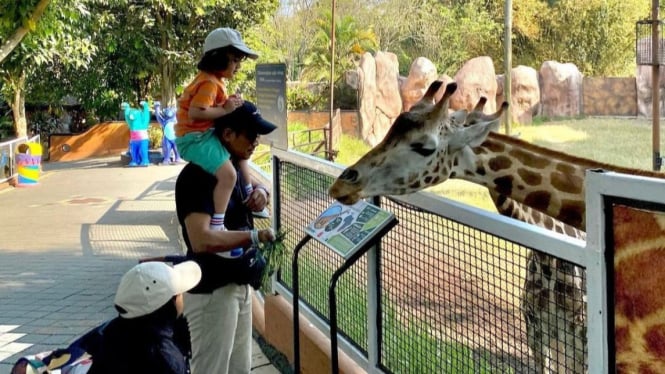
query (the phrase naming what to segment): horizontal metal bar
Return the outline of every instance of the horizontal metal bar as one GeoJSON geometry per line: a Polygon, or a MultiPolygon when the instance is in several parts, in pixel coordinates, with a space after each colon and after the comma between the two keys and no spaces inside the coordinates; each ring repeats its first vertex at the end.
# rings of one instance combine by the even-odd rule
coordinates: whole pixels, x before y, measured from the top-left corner
{"type": "Polygon", "coordinates": [[[272,150],[273,157],[277,157],[278,159],[292,163],[329,176],[336,177],[345,169],[345,166],[338,164],[297,151],[293,150],[285,151],[273,147],[272,150]]]}
{"type": "Polygon", "coordinates": [[[539,227],[465,204],[427,192],[421,192],[403,196],[390,196],[395,200],[404,202],[433,213],[516,243],[535,250],[552,255],[582,266],[587,267],[594,263],[596,256],[586,249],[586,242],[539,227]]]}

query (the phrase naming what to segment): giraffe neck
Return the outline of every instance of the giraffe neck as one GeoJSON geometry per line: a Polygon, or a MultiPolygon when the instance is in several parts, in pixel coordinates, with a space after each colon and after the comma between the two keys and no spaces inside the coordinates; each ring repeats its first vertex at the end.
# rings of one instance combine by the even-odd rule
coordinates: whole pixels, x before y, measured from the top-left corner
{"type": "Polygon", "coordinates": [[[505,135],[490,133],[486,141],[479,146],[457,157],[453,162],[453,172],[451,176],[485,186],[495,193],[508,197],[517,202],[573,227],[585,231],[585,201],[584,186],[585,172],[590,169],[596,169],[663,178],[663,174],[619,167],[573,156],[534,145],[505,135]]]}
{"type": "Polygon", "coordinates": [[[565,235],[582,240],[586,240],[586,233],[562,222],[554,219],[541,212],[537,211],[532,208],[525,206],[510,198],[490,189],[490,195],[499,214],[516,219],[523,222],[537,226],[565,235]]]}

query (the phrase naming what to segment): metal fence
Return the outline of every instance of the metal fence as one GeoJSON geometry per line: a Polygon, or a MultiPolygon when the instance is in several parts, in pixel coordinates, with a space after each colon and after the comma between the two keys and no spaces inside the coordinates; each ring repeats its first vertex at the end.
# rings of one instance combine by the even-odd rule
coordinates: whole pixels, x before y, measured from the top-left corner
{"type": "MultiPolygon", "coordinates": [[[[337,286],[337,313],[341,348],[364,367],[392,373],[525,373],[548,369],[560,373],[595,372],[599,364],[589,361],[587,346],[598,343],[603,337],[596,314],[602,312],[602,274],[599,254],[586,248],[587,243],[427,193],[419,193],[399,198],[381,198],[377,203],[397,216],[399,224],[385,236],[379,247],[369,251],[353,268],[343,275],[337,286]],[[587,323],[595,323],[594,328],[587,330],[587,323]],[[595,315],[587,318],[587,308],[595,315]]],[[[340,166],[295,152],[273,151],[273,187],[276,195],[274,211],[275,225],[287,231],[287,247],[293,248],[304,236],[304,227],[333,202],[326,191],[341,170],[340,166]]],[[[319,329],[329,334],[328,286],[332,273],[343,263],[341,258],[316,241],[310,241],[299,256],[299,283],[301,310],[319,329]]],[[[291,296],[292,284],[291,267],[289,263],[278,276],[277,291],[291,296]]]]}
{"type": "Polygon", "coordinates": [[[17,168],[15,155],[17,146],[26,142],[31,142],[40,143],[40,136],[38,135],[29,138],[23,137],[0,143],[0,183],[2,183],[12,179],[17,175],[17,168]]]}

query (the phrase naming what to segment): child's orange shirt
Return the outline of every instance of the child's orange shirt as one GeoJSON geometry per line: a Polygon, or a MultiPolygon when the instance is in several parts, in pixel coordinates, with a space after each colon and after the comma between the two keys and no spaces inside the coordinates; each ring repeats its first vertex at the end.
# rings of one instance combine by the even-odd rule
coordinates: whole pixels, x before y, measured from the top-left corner
{"type": "Polygon", "coordinates": [[[227,99],[225,84],[219,78],[212,74],[206,72],[200,71],[195,78],[185,89],[178,101],[178,106],[176,115],[177,121],[175,128],[176,136],[181,137],[191,132],[197,131],[202,132],[207,130],[213,126],[214,121],[192,120],[189,117],[189,110],[191,106],[206,108],[222,105],[227,99]]]}

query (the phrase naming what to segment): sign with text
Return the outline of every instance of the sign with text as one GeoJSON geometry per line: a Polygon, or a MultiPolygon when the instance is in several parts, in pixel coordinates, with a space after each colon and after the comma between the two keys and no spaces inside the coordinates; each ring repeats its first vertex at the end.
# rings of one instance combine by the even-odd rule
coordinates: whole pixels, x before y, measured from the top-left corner
{"type": "Polygon", "coordinates": [[[256,83],[257,105],[260,110],[263,117],[279,127],[270,134],[261,137],[261,143],[269,144],[278,148],[286,150],[288,146],[287,115],[286,90],[286,65],[282,63],[275,63],[271,64],[256,64],[256,83]]]}
{"type": "Polygon", "coordinates": [[[344,205],[336,201],[319,215],[317,219],[309,224],[305,229],[306,233],[343,257],[347,258],[360,249],[375,236],[379,234],[382,229],[396,220],[394,214],[362,200],[352,205],[344,205]]]}

